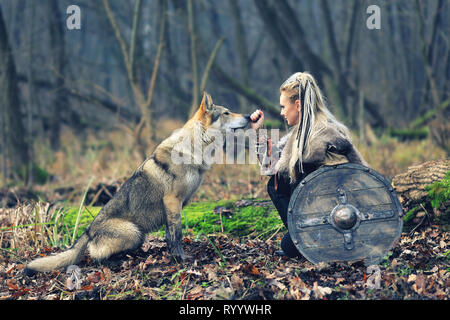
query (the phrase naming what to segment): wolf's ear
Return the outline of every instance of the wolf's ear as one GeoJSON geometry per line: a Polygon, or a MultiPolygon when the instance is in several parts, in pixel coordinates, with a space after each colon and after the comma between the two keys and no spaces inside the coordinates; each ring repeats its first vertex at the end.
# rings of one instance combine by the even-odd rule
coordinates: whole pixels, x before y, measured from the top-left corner
{"type": "Polygon", "coordinates": [[[205,112],[210,112],[212,111],[214,106],[213,103],[211,96],[206,92],[204,92],[203,95],[200,107],[205,112]]]}

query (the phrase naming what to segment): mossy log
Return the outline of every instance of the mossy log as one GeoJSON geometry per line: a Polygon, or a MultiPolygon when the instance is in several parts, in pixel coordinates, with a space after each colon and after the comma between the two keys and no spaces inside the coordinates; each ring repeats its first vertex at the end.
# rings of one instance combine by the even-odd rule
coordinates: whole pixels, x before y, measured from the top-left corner
{"type": "Polygon", "coordinates": [[[426,187],[434,183],[443,179],[447,171],[450,171],[450,159],[445,159],[441,160],[429,161],[418,165],[409,167],[406,173],[403,173],[395,176],[392,181],[392,184],[399,196],[402,205],[408,207],[411,205],[420,203],[426,200],[427,194],[426,187]]]}
{"type": "Polygon", "coordinates": [[[445,217],[437,217],[443,213],[448,214],[447,203],[443,203],[440,208],[432,205],[429,195],[430,186],[435,183],[443,180],[446,175],[450,170],[450,159],[443,159],[441,160],[429,161],[416,166],[412,166],[408,168],[407,172],[395,176],[391,182],[396,191],[406,214],[405,222],[411,221],[414,223],[423,221],[425,215],[429,216],[430,220],[439,221],[446,221],[445,217]]]}

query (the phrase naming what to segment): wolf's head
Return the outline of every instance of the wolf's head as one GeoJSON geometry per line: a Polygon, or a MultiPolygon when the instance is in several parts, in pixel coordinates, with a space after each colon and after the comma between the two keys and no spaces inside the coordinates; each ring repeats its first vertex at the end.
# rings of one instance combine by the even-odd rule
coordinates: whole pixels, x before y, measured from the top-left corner
{"type": "Polygon", "coordinates": [[[219,106],[214,104],[211,97],[208,93],[204,92],[202,100],[200,106],[198,110],[194,116],[195,119],[201,121],[205,129],[216,129],[222,131],[229,129],[233,130],[243,128],[247,126],[250,120],[250,116],[231,112],[227,107],[219,106]]]}

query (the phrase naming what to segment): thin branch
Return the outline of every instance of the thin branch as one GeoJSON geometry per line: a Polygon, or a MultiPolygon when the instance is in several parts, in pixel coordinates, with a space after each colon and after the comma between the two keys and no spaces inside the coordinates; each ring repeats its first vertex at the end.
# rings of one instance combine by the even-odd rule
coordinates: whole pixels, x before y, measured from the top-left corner
{"type": "Polygon", "coordinates": [[[108,19],[114,31],[116,37],[120,45],[124,60],[128,75],[131,82],[133,83],[132,78],[133,80],[132,73],[130,66],[130,59],[128,53],[126,42],[122,36],[116,20],[113,14],[108,0],[103,0],[103,4],[108,17],[108,19]]]}
{"type": "Polygon", "coordinates": [[[190,36],[191,59],[193,78],[193,82],[192,103],[191,110],[198,107],[199,90],[198,77],[197,53],[196,43],[197,39],[195,28],[195,24],[192,0],[188,0],[187,4],[188,12],[188,28],[190,36]]]}
{"type": "Polygon", "coordinates": [[[349,29],[347,33],[348,35],[346,46],[345,59],[345,64],[346,68],[350,68],[352,58],[353,50],[353,46],[356,33],[356,26],[360,5],[360,0],[354,0],[354,2],[352,8],[352,12],[349,29]]]}
{"type": "Polygon", "coordinates": [[[319,2],[321,5],[322,11],[325,18],[325,23],[332,53],[333,58],[336,65],[338,74],[341,75],[342,73],[341,55],[340,55],[336,39],[336,36],[334,30],[333,21],[332,19],[330,9],[327,0],[322,0],[319,2]]]}
{"type": "Polygon", "coordinates": [[[135,55],[135,51],[136,47],[138,30],[140,22],[142,4],[142,0],[136,0],[134,11],[133,22],[132,31],[129,54],[130,64],[131,78],[134,83],[135,79],[135,73],[134,69],[135,55]]]}
{"type": "Polygon", "coordinates": [[[221,37],[217,42],[209,58],[203,74],[200,86],[200,92],[204,91],[206,87],[206,85],[210,71],[211,68],[217,55],[219,50],[225,39],[224,37],[221,37]]]}
{"type": "Polygon", "coordinates": [[[146,107],[149,108],[151,104],[153,97],[154,91],[154,87],[156,82],[157,74],[159,69],[160,61],[164,46],[165,40],[165,32],[166,18],[166,14],[165,9],[166,1],[162,1],[163,6],[162,10],[163,14],[160,26],[159,42],[157,50],[157,53],[154,64],[150,83],[148,91],[146,103],[146,107]]]}

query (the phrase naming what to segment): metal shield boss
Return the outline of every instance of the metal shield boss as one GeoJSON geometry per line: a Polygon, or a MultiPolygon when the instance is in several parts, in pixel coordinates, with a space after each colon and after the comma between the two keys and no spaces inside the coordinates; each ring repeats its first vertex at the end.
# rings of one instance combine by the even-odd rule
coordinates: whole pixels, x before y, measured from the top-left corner
{"type": "Polygon", "coordinates": [[[348,163],[334,166],[324,166],[310,174],[297,185],[291,197],[288,212],[288,224],[291,237],[299,252],[312,263],[339,261],[351,261],[364,260],[366,265],[377,264],[401,235],[403,223],[403,211],[396,194],[389,181],[374,170],[361,165],[348,163]]]}

